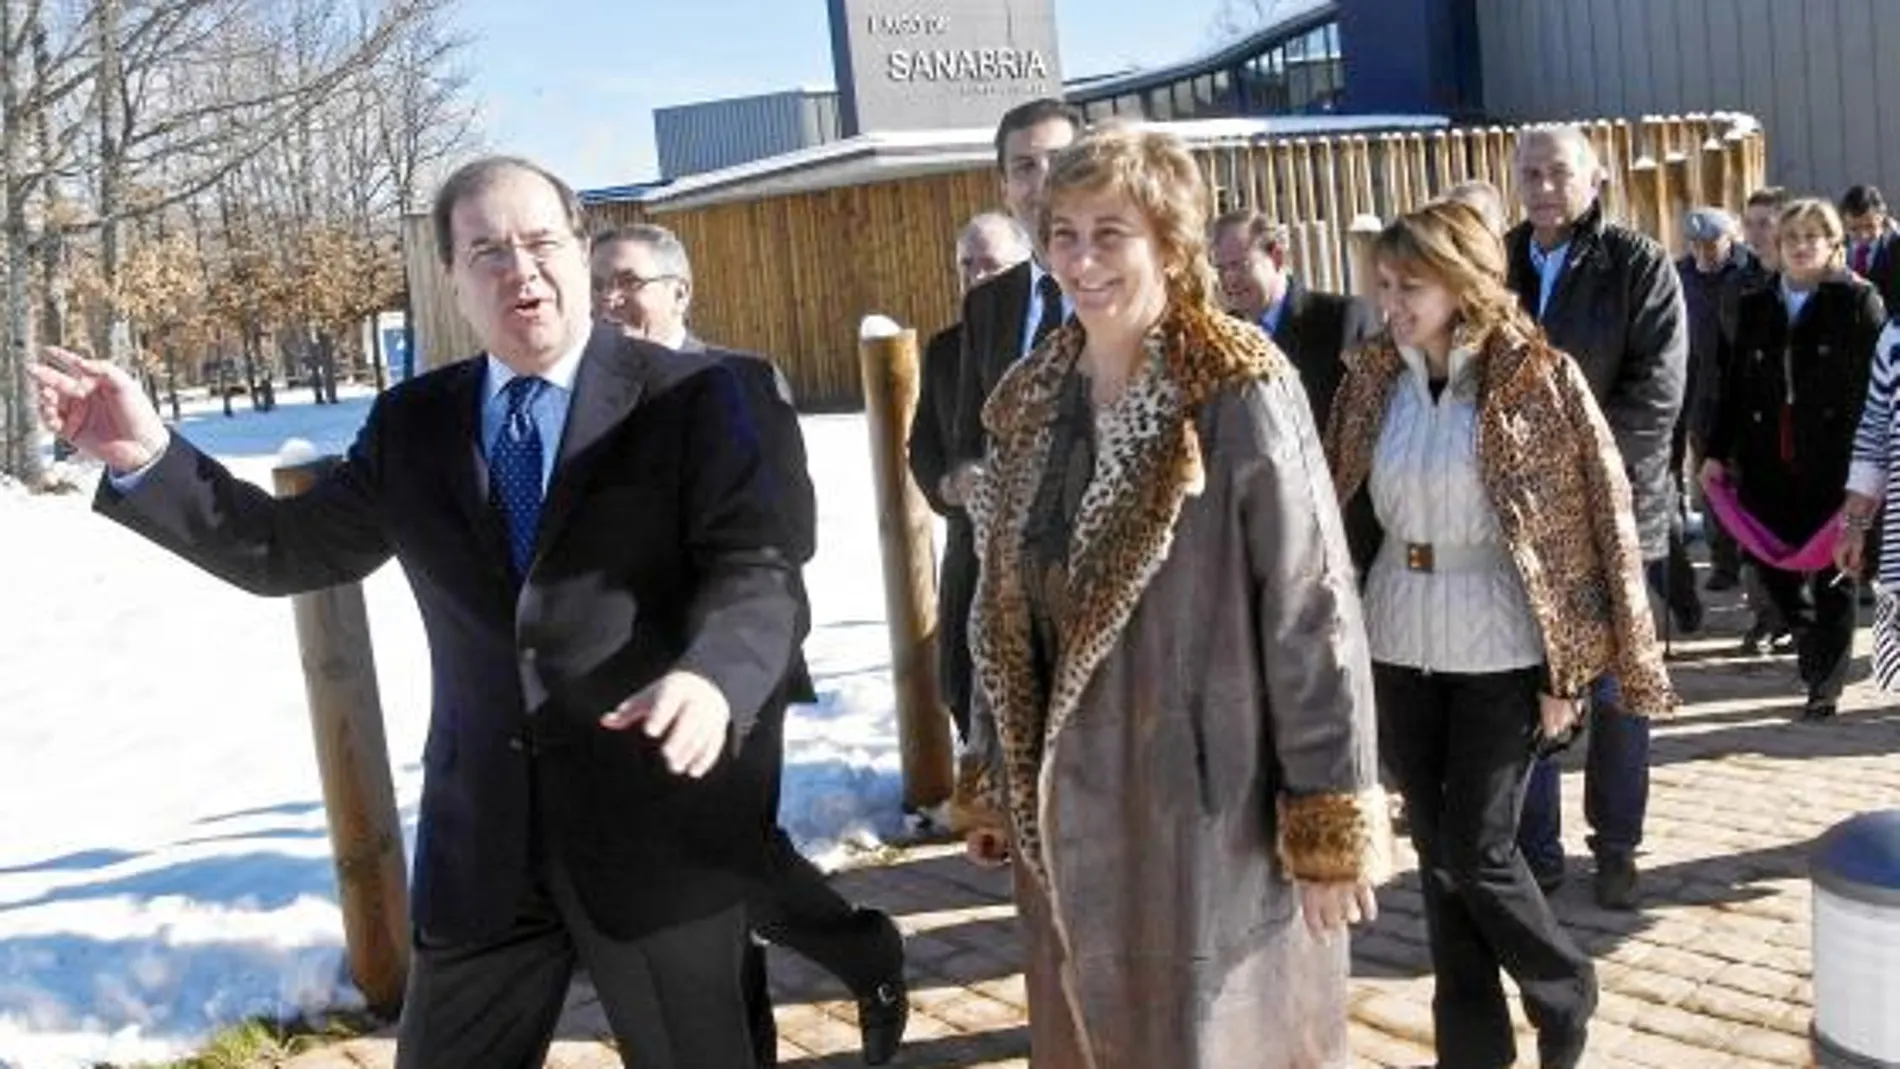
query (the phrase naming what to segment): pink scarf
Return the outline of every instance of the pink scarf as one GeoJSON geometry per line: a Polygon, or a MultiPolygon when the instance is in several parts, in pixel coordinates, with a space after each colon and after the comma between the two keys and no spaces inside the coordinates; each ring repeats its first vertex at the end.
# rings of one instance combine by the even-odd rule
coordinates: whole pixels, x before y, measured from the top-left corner
{"type": "Polygon", "coordinates": [[[1797,547],[1789,546],[1745,510],[1737,498],[1735,488],[1725,473],[1704,484],[1707,501],[1724,528],[1750,556],[1773,568],[1791,572],[1814,572],[1832,566],[1833,549],[1843,527],[1843,513],[1838,511],[1804,544],[1797,547]]]}

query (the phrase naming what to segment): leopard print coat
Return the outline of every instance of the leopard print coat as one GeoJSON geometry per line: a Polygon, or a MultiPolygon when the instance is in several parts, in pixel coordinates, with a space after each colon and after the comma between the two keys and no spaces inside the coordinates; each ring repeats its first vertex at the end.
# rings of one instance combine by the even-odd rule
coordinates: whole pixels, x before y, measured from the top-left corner
{"type": "MultiPolygon", "coordinates": [[[[1576,364],[1543,340],[1507,326],[1495,329],[1480,347],[1477,449],[1482,478],[1542,632],[1552,690],[1562,696],[1582,695],[1598,677],[1614,672],[1620,681],[1625,712],[1649,716],[1668,713],[1677,704],[1656,637],[1632,508],[1632,490],[1609,428],[1576,364]]],[[[1403,371],[1403,358],[1387,334],[1347,357],[1348,370],[1330,413],[1325,441],[1339,499],[1348,503],[1364,490],[1393,389],[1403,371]]]]}
{"type": "Polygon", "coordinates": [[[1095,411],[1095,467],[1075,517],[1053,671],[1042,680],[1032,656],[1032,601],[1024,585],[1024,531],[1050,452],[1061,390],[1085,342],[1080,327],[1068,326],[1007,373],[985,408],[993,451],[972,505],[982,570],[969,632],[978,683],[972,740],[957,802],[959,823],[1008,830],[1019,872],[1050,905],[1048,943],[1056,948],[1070,1020],[1088,1066],[1303,1067],[1345,1063],[1344,941],[1320,945],[1304,934],[1290,877],[1321,882],[1383,877],[1390,835],[1378,786],[1369,662],[1350,556],[1310,408],[1287,360],[1254,325],[1206,313],[1172,317],[1149,340],[1148,357],[1119,398],[1095,411]]]}

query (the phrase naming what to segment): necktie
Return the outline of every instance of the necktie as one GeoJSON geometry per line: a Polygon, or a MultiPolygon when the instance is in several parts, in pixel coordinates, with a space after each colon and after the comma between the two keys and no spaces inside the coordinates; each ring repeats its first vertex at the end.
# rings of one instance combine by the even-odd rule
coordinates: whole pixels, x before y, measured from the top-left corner
{"type": "Polygon", "coordinates": [[[1037,291],[1041,301],[1040,316],[1031,341],[1031,349],[1039,347],[1050,333],[1059,327],[1064,320],[1061,288],[1052,275],[1043,274],[1037,282],[1037,291]]]}
{"type": "Polygon", "coordinates": [[[543,441],[531,407],[548,383],[541,378],[524,376],[512,379],[503,390],[508,409],[501,432],[496,437],[490,456],[490,504],[499,511],[507,534],[513,577],[519,585],[532,561],[543,499],[543,441]]]}

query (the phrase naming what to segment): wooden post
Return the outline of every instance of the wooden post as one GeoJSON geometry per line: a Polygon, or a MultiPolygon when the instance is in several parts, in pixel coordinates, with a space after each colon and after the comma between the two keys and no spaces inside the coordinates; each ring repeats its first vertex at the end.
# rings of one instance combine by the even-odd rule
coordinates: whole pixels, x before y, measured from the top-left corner
{"type": "Polygon", "coordinates": [[[1695,194],[1688,156],[1676,151],[1670,155],[1664,165],[1665,177],[1661,197],[1661,212],[1657,228],[1649,233],[1675,257],[1685,252],[1681,231],[1681,223],[1690,206],[1691,199],[1695,194]]]}
{"type": "Polygon", "coordinates": [[[1344,220],[1341,210],[1340,186],[1341,176],[1336,164],[1341,142],[1330,137],[1318,141],[1321,192],[1323,197],[1322,216],[1328,238],[1328,265],[1334,279],[1334,292],[1339,292],[1339,287],[1345,276],[1338,236],[1342,233],[1344,220]]]}
{"type": "Polygon", "coordinates": [[[1372,258],[1372,249],[1384,226],[1376,215],[1364,214],[1353,218],[1347,236],[1348,258],[1351,266],[1350,293],[1369,299],[1376,297],[1376,273],[1372,258]]]}
{"type": "Polygon", "coordinates": [[[1727,195],[1730,182],[1728,172],[1728,157],[1722,141],[1711,137],[1702,147],[1702,179],[1700,203],[1730,211],[1727,195]]]}
{"type": "Polygon", "coordinates": [[[1312,177],[1310,144],[1308,139],[1302,137],[1292,141],[1290,158],[1294,169],[1288,184],[1292,200],[1286,222],[1302,222],[1312,219],[1315,215],[1314,198],[1315,194],[1312,177]]]}
{"type": "Polygon", "coordinates": [[[859,355],[873,463],[887,616],[904,786],[904,808],[914,812],[937,806],[951,798],[954,774],[948,715],[943,707],[936,669],[936,588],[932,547],[934,520],[922,495],[911,480],[905,460],[908,430],[915,413],[920,383],[917,332],[900,328],[883,316],[871,316],[861,326],[859,355]]]}
{"type": "Polygon", "coordinates": [[[1723,205],[1738,219],[1745,209],[1745,201],[1751,190],[1748,185],[1749,147],[1747,135],[1737,131],[1732,131],[1723,137],[1723,147],[1725,158],[1725,183],[1723,195],[1723,205]]]}
{"type": "Polygon", "coordinates": [[[1630,224],[1640,230],[1655,234],[1661,218],[1662,170],[1655,161],[1646,156],[1634,161],[1629,170],[1630,224]]]}
{"type": "Polygon", "coordinates": [[[1410,183],[1413,199],[1407,210],[1416,210],[1432,198],[1434,191],[1430,178],[1427,142],[1422,134],[1414,132],[1407,136],[1408,159],[1412,174],[1410,183]]]}
{"type": "MultiPolygon", "coordinates": [[[[334,860],[351,978],[371,1008],[387,1014],[401,1007],[409,968],[410,932],[403,839],[394,794],[367,614],[360,584],[353,583],[295,596],[292,603],[334,860]]],[[[337,460],[333,457],[275,468],[272,480],[278,497],[293,497],[310,489],[337,460]]]]}

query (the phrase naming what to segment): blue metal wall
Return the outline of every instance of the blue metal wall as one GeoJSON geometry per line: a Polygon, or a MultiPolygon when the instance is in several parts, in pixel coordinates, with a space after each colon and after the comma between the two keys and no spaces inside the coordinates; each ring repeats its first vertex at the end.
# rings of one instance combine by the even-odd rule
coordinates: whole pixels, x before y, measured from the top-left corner
{"type": "Polygon", "coordinates": [[[1483,110],[1482,68],[1475,0],[1340,0],[1340,34],[1346,69],[1346,110],[1359,113],[1433,113],[1461,119],[1479,116],[1483,110]]]}

